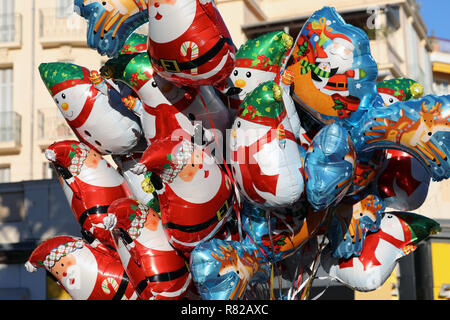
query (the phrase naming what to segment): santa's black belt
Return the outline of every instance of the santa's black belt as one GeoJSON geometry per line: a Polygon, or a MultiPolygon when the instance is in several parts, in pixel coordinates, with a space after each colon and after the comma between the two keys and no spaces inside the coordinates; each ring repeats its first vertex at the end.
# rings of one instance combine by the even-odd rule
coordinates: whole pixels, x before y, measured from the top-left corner
{"type": "Polygon", "coordinates": [[[107,213],[107,212],[109,205],[104,205],[106,206],[98,206],[92,207],[84,211],[80,216],[78,220],[79,223],[82,227],[84,223],[89,215],[96,214],[103,214],[107,213]]]}
{"type": "Polygon", "coordinates": [[[201,231],[207,228],[213,224],[217,222],[221,221],[226,214],[231,205],[234,195],[231,191],[231,195],[217,211],[215,216],[208,220],[202,223],[194,225],[181,225],[170,222],[164,223],[163,227],[167,229],[176,229],[188,233],[193,233],[201,231]]]}
{"type": "Polygon", "coordinates": [[[203,55],[193,60],[179,63],[179,62],[173,59],[158,59],[153,57],[149,54],[150,59],[152,64],[156,64],[165,70],[165,71],[174,73],[181,72],[185,70],[189,70],[195,68],[197,68],[209,61],[218,54],[225,44],[226,43],[232,46],[234,45],[231,38],[227,38],[221,37],[219,41],[209,50],[203,55]]]}
{"type": "Polygon", "coordinates": [[[121,282],[117,291],[112,299],[113,300],[121,300],[125,293],[128,286],[129,279],[125,271],[122,276],[122,278],[121,282]]]}
{"type": "Polygon", "coordinates": [[[181,277],[189,272],[189,271],[186,265],[184,265],[184,266],[177,270],[169,272],[157,274],[154,275],[146,278],[147,279],[143,280],[137,285],[136,290],[138,293],[142,293],[150,282],[162,282],[174,280],[181,277]]]}
{"type": "Polygon", "coordinates": [[[327,86],[338,88],[347,88],[348,86],[348,84],[346,83],[339,83],[329,82],[328,81],[327,86]]]}

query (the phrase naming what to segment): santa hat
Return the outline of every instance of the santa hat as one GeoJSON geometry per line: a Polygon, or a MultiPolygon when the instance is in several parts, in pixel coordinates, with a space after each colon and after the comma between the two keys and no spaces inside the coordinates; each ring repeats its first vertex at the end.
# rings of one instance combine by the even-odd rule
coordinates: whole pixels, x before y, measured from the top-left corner
{"type": "Polygon", "coordinates": [[[354,51],[355,48],[350,38],[349,38],[343,34],[337,33],[332,33],[325,29],[324,29],[316,46],[316,61],[319,62],[328,59],[328,56],[324,49],[333,43],[339,44],[352,51],[354,51]]]}
{"type": "Polygon", "coordinates": [[[108,60],[103,67],[101,67],[100,71],[103,77],[121,81],[128,85],[136,91],[139,91],[147,82],[153,78],[153,69],[147,51],[142,53],[132,54],[124,54],[112,59],[108,60]]]}
{"type": "Polygon", "coordinates": [[[45,241],[38,246],[32,253],[27,262],[25,263],[25,267],[28,272],[35,272],[38,268],[43,267],[50,272],[55,263],[65,256],[84,246],[84,242],[81,238],[68,236],[58,236],[45,241]]]}
{"type": "Polygon", "coordinates": [[[59,62],[54,62],[52,63],[44,63],[40,64],[39,69],[40,74],[42,79],[50,94],[53,96],[61,91],[79,84],[91,84],[89,77],[90,77],[90,71],[85,68],[71,63],[59,62]]]}
{"type": "Polygon", "coordinates": [[[251,92],[249,93],[241,104],[242,108],[238,116],[242,119],[268,126],[276,128],[283,119],[286,113],[282,97],[282,88],[273,81],[269,81],[261,84],[251,92]]]}
{"type": "Polygon", "coordinates": [[[293,45],[293,38],[284,32],[282,31],[274,31],[262,35],[256,38],[249,40],[243,45],[241,46],[236,55],[235,67],[251,68],[275,73],[279,72],[283,59],[286,53],[293,45]]]}
{"type": "Polygon", "coordinates": [[[149,208],[141,204],[137,201],[133,199],[127,198],[121,198],[123,199],[118,199],[111,203],[111,204],[108,208],[108,213],[113,213],[117,218],[117,227],[120,227],[127,231],[131,238],[133,239],[137,238],[140,234],[140,230],[143,228],[147,218],[149,208]]]}
{"type": "Polygon", "coordinates": [[[140,161],[140,163],[145,164],[147,170],[158,173],[163,182],[168,183],[172,182],[178,174],[190,160],[195,147],[191,142],[184,139],[180,141],[174,140],[169,136],[151,144],[147,149],[140,161]]]}
{"type": "Polygon", "coordinates": [[[78,175],[90,149],[88,146],[80,142],[73,140],[66,140],[64,141],[56,142],[49,146],[45,151],[45,155],[48,160],[56,163],[66,168],[74,175],[78,175]]]}
{"type": "Polygon", "coordinates": [[[423,95],[424,89],[422,85],[411,79],[405,78],[401,78],[397,79],[393,79],[377,82],[377,91],[380,93],[384,93],[395,97],[401,101],[406,101],[412,99],[416,99],[423,95]]]}

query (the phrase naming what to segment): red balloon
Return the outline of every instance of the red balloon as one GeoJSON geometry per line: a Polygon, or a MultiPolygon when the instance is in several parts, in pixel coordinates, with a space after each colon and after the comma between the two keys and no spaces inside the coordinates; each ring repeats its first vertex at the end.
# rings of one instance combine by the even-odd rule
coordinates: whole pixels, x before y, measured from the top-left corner
{"type": "Polygon", "coordinates": [[[388,149],[386,152],[386,158],[377,179],[377,186],[378,192],[385,202],[387,206],[400,210],[414,210],[420,207],[426,199],[431,178],[423,166],[419,162],[419,161],[407,153],[398,150],[388,149]]]}
{"type": "Polygon", "coordinates": [[[160,1],[150,1],[148,9],[149,15],[148,51],[154,70],[163,77],[177,84],[196,87],[203,85],[213,85],[224,89],[226,80],[234,68],[234,58],[235,48],[227,28],[220,14],[212,0],[175,0],[170,2],[160,1]]]}
{"type": "Polygon", "coordinates": [[[58,236],[42,242],[32,253],[25,265],[27,271],[32,272],[37,271],[37,268],[44,268],[49,272],[57,279],[57,283],[75,300],[120,300],[124,299],[133,300],[137,299],[138,297],[134,289],[125,272],[120,260],[109,254],[111,252],[97,241],[94,245],[90,245],[80,238],[68,236],[58,236]]]}
{"type": "Polygon", "coordinates": [[[173,300],[182,298],[191,284],[191,277],[184,258],[168,243],[159,215],[153,210],[140,204],[134,200],[125,198],[114,201],[107,211],[117,216],[117,223],[113,230],[114,237],[119,254],[132,283],[138,290],[138,294],[142,299],[173,300]]]}
{"type": "Polygon", "coordinates": [[[108,207],[114,200],[126,197],[131,197],[132,194],[124,179],[100,154],[83,143],[77,141],[67,140],[53,143],[45,152],[46,158],[54,163],[59,173],[62,186],[68,201],[76,218],[82,229],[90,233],[102,243],[113,246],[114,242],[109,231],[104,228],[103,220],[107,215],[107,211],[108,207]]]}
{"type": "Polygon", "coordinates": [[[164,228],[169,241],[175,248],[185,252],[190,252],[201,242],[212,238],[217,233],[233,210],[234,194],[232,184],[230,179],[215,161],[213,157],[204,150],[187,140],[175,141],[170,136],[153,143],[148,147],[140,161],[134,168],[136,173],[144,171],[150,171],[159,176],[161,180],[152,182],[157,191],[161,212],[161,217],[164,228]]]}

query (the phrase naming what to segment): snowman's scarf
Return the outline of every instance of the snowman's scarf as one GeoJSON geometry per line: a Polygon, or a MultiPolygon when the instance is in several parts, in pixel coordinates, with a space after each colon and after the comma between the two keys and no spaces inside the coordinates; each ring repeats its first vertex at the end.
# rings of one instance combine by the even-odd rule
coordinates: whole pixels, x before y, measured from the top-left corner
{"type": "Polygon", "coordinates": [[[92,110],[96,101],[98,93],[99,93],[97,89],[93,86],[91,86],[88,95],[81,112],[74,120],[70,120],[66,119],[70,127],[75,129],[81,127],[86,121],[89,117],[92,110]]]}

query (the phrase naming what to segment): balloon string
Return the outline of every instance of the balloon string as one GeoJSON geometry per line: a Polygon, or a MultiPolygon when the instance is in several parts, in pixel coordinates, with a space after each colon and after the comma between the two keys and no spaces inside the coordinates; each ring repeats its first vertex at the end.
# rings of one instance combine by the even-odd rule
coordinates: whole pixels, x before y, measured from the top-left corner
{"type": "MultiPolygon", "coordinates": [[[[240,198],[236,190],[235,183],[235,182],[226,162],[224,158],[222,150],[221,150],[220,154],[226,171],[227,176],[229,177],[233,186],[233,190],[235,194],[236,198],[236,202],[234,202],[233,206],[237,217],[238,223],[239,238],[241,242],[243,240],[242,233],[241,222],[240,209],[240,205],[241,205],[239,200],[240,198]]],[[[214,124],[210,116],[210,114],[205,102],[200,91],[200,87],[197,87],[197,93],[200,98],[203,105],[207,113],[208,118],[212,128],[215,141],[217,145],[217,147],[220,147],[219,141],[218,141],[214,124]]]]}
{"type": "MultiPolygon", "coordinates": [[[[312,268],[312,273],[308,279],[308,283],[305,289],[302,293],[301,296],[301,300],[305,300],[308,299],[312,285],[312,283],[315,278],[315,277],[320,265],[320,263],[318,263],[319,258],[323,250],[326,236],[323,236],[313,263],[312,268]]],[[[331,217],[332,215],[330,214],[331,210],[329,207],[327,210],[328,219],[326,228],[326,232],[327,232],[331,221],[331,217]]]]}

